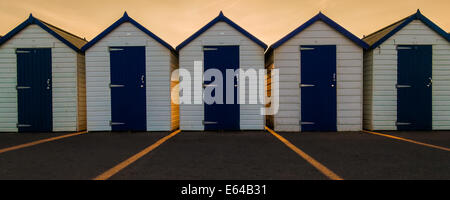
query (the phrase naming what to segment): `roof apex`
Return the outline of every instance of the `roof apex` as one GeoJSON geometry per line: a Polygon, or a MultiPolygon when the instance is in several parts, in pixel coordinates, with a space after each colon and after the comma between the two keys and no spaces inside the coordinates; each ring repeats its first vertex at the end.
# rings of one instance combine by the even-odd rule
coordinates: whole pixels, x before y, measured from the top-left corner
{"type": "Polygon", "coordinates": [[[43,29],[54,37],[59,40],[70,48],[77,52],[81,52],[81,48],[80,46],[84,45],[85,41],[81,38],[75,35],[55,26],[36,18],[30,12],[30,14],[26,20],[9,32],[0,39],[0,46],[10,39],[12,38],[21,31],[27,27],[32,24],[38,25],[39,27],[43,29]],[[84,43],[82,44],[79,43],[84,43]]]}
{"type": "Polygon", "coordinates": [[[270,46],[269,48],[274,49],[278,48],[280,46],[313,24],[319,20],[325,23],[338,32],[352,41],[357,45],[364,49],[368,49],[369,45],[341,26],[325,15],[321,12],[320,12],[306,22],[301,25],[297,28],[289,33],[285,36],[270,46]]]}
{"type": "Polygon", "coordinates": [[[367,38],[372,37],[378,37],[375,35],[380,34],[379,39],[378,39],[371,44],[370,45],[370,49],[372,49],[376,48],[383,43],[392,36],[409,24],[414,20],[419,20],[431,29],[440,35],[445,39],[450,42],[450,37],[448,33],[447,33],[430,20],[420,12],[420,9],[418,9],[417,12],[395,23],[381,29],[365,37],[364,40],[367,41],[367,38]],[[383,31],[389,29],[387,28],[391,28],[393,29],[387,32],[383,33],[381,32],[383,31]]]}
{"type": "Polygon", "coordinates": [[[245,36],[257,44],[264,49],[266,49],[267,45],[263,42],[254,36],[238,25],[224,15],[222,11],[220,11],[219,15],[212,20],[207,24],[194,33],[194,34],[189,37],[176,47],[176,50],[179,51],[187,45],[192,41],[210,28],[214,25],[219,22],[224,22],[226,23],[245,36]]]}
{"type": "Polygon", "coordinates": [[[130,17],[128,15],[126,11],[125,11],[123,16],[98,35],[93,39],[81,48],[81,51],[85,52],[86,51],[91,47],[94,45],[103,38],[105,37],[111,32],[121,25],[126,22],[130,23],[138,29],[143,32],[147,35],[152,38],[165,47],[171,51],[175,53],[176,53],[175,49],[169,44],[150,31],[146,28],[130,17]]]}

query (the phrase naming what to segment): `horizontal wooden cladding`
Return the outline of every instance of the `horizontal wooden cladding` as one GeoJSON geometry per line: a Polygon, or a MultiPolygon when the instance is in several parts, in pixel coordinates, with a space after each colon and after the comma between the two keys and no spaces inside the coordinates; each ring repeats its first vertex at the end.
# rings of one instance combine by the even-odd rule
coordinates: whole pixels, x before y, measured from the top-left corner
{"type": "Polygon", "coordinates": [[[88,130],[93,130],[97,131],[106,130],[110,130],[109,122],[111,118],[111,103],[109,83],[110,83],[110,70],[109,47],[114,46],[146,46],[146,72],[147,128],[148,131],[167,131],[171,130],[172,119],[170,97],[170,77],[171,67],[174,63],[173,56],[169,50],[153,39],[138,29],[130,23],[124,23],[89,49],[86,53],[87,110],[88,126],[88,130]]]}
{"type": "MultiPolygon", "coordinates": [[[[227,24],[220,21],[182,49],[179,51],[179,58],[180,68],[188,70],[193,76],[194,68],[194,61],[203,61],[203,51],[202,47],[205,45],[239,45],[240,51],[240,65],[242,69],[247,69],[252,68],[257,70],[260,69],[264,69],[264,50],[262,48],[227,24]]],[[[203,126],[202,122],[204,117],[203,105],[190,105],[182,104],[180,107],[180,128],[183,130],[203,130],[203,126]]],[[[264,107],[264,103],[257,105],[241,105],[241,119],[240,124],[242,130],[263,130],[265,122],[264,117],[260,115],[260,110],[264,107]]],[[[246,93],[248,94],[249,90],[248,87],[246,93]]]]}
{"type": "Polygon", "coordinates": [[[52,48],[52,66],[53,120],[53,131],[78,131],[79,116],[84,113],[78,112],[78,82],[84,82],[78,79],[83,77],[77,73],[78,57],[81,56],[44,30],[36,25],[30,25],[19,33],[6,43],[0,47],[0,118],[7,123],[0,123],[0,132],[17,132],[16,124],[17,122],[17,92],[15,88],[17,84],[17,67],[15,50],[18,48],[52,48]]]}
{"type": "Polygon", "coordinates": [[[337,49],[337,109],[338,113],[337,120],[338,131],[358,131],[362,129],[362,107],[363,85],[363,49],[323,22],[318,21],[273,51],[274,63],[274,68],[279,69],[280,77],[280,104],[279,113],[275,115],[274,123],[276,131],[300,131],[300,125],[299,125],[301,109],[300,104],[301,94],[299,86],[300,81],[300,69],[301,55],[299,49],[301,45],[336,45],[337,49]]]}
{"type": "Polygon", "coordinates": [[[364,76],[367,80],[364,89],[368,95],[365,99],[365,109],[367,109],[365,116],[366,129],[375,130],[396,130],[395,123],[397,119],[397,90],[395,86],[397,82],[397,45],[433,45],[432,67],[433,73],[432,108],[433,130],[446,130],[450,129],[448,121],[450,117],[450,83],[448,76],[450,73],[450,44],[443,38],[420,21],[416,19],[382,44],[379,48],[366,52],[364,76]]]}

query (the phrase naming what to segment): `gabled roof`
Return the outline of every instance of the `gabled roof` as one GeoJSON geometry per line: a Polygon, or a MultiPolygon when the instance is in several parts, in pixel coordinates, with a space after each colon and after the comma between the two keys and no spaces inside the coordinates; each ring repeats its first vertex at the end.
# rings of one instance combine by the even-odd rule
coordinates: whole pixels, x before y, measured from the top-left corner
{"type": "Polygon", "coordinates": [[[122,24],[126,22],[128,22],[132,24],[137,28],[149,36],[154,39],[162,45],[175,53],[175,49],[170,45],[160,38],[147,29],[130,17],[128,15],[126,11],[123,16],[109,27],[84,46],[82,47],[82,51],[86,51],[87,50],[118,27],[122,24]]]}
{"type": "Polygon", "coordinates": [[[320,12],[318,14],[305,23],[275,43],[269,48],[273,49],[277,48],[298,34],[316,22],[320,20],[322,21],[333,28],[340,33],[345,36],[356,44],[362,47],[363,48],[368,48],[369,46],[363,41],[332,20],[320,12]]]}
{"type": "Polygon", "coordinates": [[[176,48],[177,52],[183,48],[210,28],[214,25],[219,22],[224,22],[226,23],[251,40],[260,46],[264,49],[266,49],[267,45],[263,42],[245,30],[225,16],[222,11],[221,11],[219,15],[191,36],[184,41],[179,45],[176,48]]]}
{"type": "Polygon", "coordinates": [[[423,15],[421,14],[420,10],[416,10],[418,11],[414,14],[392,24],[382,29],[363,38],[364,41],[370,45],[370,49],[372,49],[376,48],[392,36],[410,23],[414,20],[419,20],[421,21],[431,29],[433,30],[444,38],[448,41],[450,41],[450,35],[443,30],[423,15]]]}
{"type": "Polygon", "coordinates": [[[38,25],[40,27],[59,40],[75,51],[79,52],[81,51],[81,47],[85,45],[87,42],[86,40],[82,38],[68,32],[62,29],[36,18],[31,14],[30,14],[29,18],[11,31],[4,36],[0,38],[0,46],[2,45],[17,34],[28,26],[34,24],[38,25]]]}

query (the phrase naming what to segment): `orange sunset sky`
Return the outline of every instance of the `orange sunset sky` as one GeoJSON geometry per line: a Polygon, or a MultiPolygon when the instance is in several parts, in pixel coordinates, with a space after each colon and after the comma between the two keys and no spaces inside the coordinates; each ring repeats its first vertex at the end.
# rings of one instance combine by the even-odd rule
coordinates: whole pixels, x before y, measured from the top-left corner
{"type": "Polygon", "coordinates": [[[421,12],[443,29],[448,32],[450,31],[450,0],[377,0],[371,1],[349,0],[75,0],[0,0],[0,35],[4,35],[26,19],[30,13],[39,18],[72,33],[90,40],[122,16],[125,9],[130,16],[154,33],[175,47],[185,39],[219,14],[220,9],[229,18],[254,35],[269,45],[273,43],[321,11],[347,29],[359,37],[369,34],[392,23],[416,12],[419,7],[421,12]]]}

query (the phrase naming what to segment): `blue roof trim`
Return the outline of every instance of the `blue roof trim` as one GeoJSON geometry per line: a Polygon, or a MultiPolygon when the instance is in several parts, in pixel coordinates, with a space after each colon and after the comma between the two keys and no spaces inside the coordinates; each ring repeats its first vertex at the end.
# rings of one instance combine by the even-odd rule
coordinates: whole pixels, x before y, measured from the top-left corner
{"type": "Polygon", "coordinates": [[[222,21],[226,23],[234,28],[248,38],[260,46],[264,49],[266,49],[267,45],[263,42],[254,36],[238,25],[225,16],[221,11],[219,15],[211,21],[184,41],[179,45],[176,48],[177,52],[183,48],[207,30],[217,23],[222,21]]]}
{"type": "Polygon", "coordinates": [[[173,52],[176,52],[174,48],[166,42],[157,36],[147,29],[130,17],[128,15],[126,11],[123,16],[109,27],[106,29],[92,40],[82,47],[81,49],[83,52],[87,50],[94,45],[103,38],[122,24],[126,22],[128,22],[132,24],[137,28],[148,35],[149,36],[154,39],[162,45],[173,52]]]}
{"type": "Polygon", "coordinates": [[[273,44],[270,48],[276,49],[277,48],[298,34],[317,21],[321,20],[352,41],[358,45],[365,49],[369,48],[369,45],[341,26],[323,14],[321,13],[320,13],[315,16],[287,35],[278,41],[273,44]]]}
{"type": "Polygon", "coordinates": [[[30,14],[29,18],[22,23],[4,36],[0,38],[0,46],[7,42],[9,40],[17,34],[28,26],[32,24],[36,24],[37,25],[62,42],[72,49],[77,52],[81,52],[81,49],[78,48],[74,45],[56,33],[40,21],[38,19],[34,18],[32,14],[30,14]]]}
{"type": "Polygon", "coordinates": [[[387,34],[382,38],[373,44],[370,48],[371,49],[377,48],[379,46],[388,39],[406,26],[414,20],[419,20],[421,21],[431,29],[438,33],[440,35],[448,41],[450,42],[450,35],[443,30],[430,20],[428,18],[421,14],[420,10],[417,11],[417,12],[406,19],[403,23],[387,34]]]}

